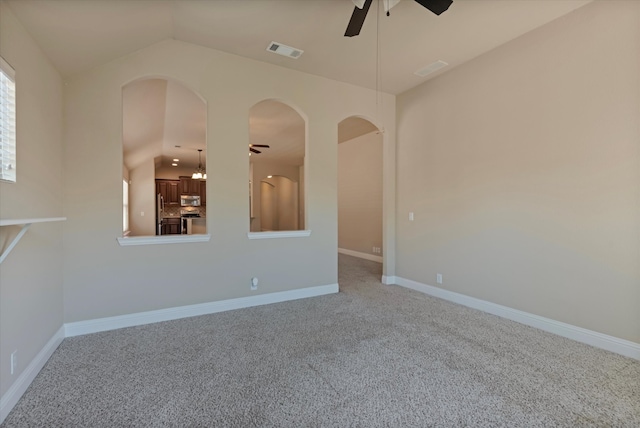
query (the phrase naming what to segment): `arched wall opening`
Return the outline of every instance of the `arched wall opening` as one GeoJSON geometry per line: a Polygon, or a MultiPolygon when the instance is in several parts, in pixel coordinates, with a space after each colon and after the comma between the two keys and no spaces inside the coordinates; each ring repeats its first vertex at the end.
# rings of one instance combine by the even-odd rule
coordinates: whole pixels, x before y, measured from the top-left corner
{"type": "Polygon", "coordinates": [[[338,252],[378,262],[383,262],[383,133],[369,120],[359,116],[351,116],[338,123],[338,252]]]}
{"type": "Polygon", "coordinates": [[[280,100],[267,99],[259,102],[249,109],[249,189],[250,207],[249,224],[250,232],[267,232],[305,229],[306,221],[305,198],[305,167],[307,122],[304,116],[295,108],[280,100]]]}
{"type": "Polygon", "coordinates": [[[169,78],[153,76],[137,79],[122,86],[122,122],[123,176],[123,235],[128,236],[140,236],[198,234],[206,234],[206,176],[197,179],[193,174],[199,169],[206,174],[206,146],[207,106],[204,98],[180,82],[169,78]],[[189,205],[185,205],[184,195],[190,198],[189,205]],[[128,188],[128,200],[124,188],[128,188]]]}

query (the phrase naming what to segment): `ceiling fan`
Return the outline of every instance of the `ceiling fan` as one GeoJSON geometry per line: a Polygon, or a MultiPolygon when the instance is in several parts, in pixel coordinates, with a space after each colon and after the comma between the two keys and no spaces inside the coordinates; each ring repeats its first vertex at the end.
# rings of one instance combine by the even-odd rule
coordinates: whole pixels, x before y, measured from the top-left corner
{"type": "MultiPolygon", "coordinates": [[[[358,35],[364,23],[367,14],[373,0],[352,0],[355,5],[356,5],[353,12],[345,33],[344,36],[351,37],[358,35]]],[[[452,3],[453,0],[413,0],[415,1],[435,14],[439,15],[446,11],[452,3]]],[[[400,0],[386,0],[385,8],[388,16],[391,8],[397,4],[400,0]]]]}
{"type": "Polygon", "coordinates": [[[270,146],[268,145],[253,144],[249,144],[249,148],[250,152],[258,154],[262,153],[262,152],[256,149],[255,148],[255,147],[264,148],[270,148],[270,146]]]}

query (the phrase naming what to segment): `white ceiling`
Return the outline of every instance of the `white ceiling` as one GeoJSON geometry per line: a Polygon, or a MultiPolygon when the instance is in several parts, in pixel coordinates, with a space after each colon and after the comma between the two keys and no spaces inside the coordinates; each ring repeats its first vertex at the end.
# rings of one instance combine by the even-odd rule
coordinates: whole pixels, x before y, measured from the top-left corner
{"type": "Polygon", "coordinates": [[[256,147],[260,154],[252,154],[251,162],[271,161],[286,165],[299,166],[303,165],[305,153],[306,125],[304,119],[292,108],[283,103],[271,100],[266,100],[254,105],[249,112],[249,130],[250,144],[269,145],[269,148],[256,147]]]}
{"type": "Polygon", "coordinates": [[[123,110],[123,160],[126,167],[131,170],[139,166],[145,161],[162,155],[162,141],[164,137],[163,129],[166,107],[166,91],[167,81],[159,79],[150,79],[131,83],[123,88],[122,92],[123,110]]]}
{"type": "MultiPolygon", "coordinates": [[[[144,79],[130,83],[123,88],[123,156],[125,165],[131,170],[147,160],[155,158],[157,166],[162,165],[169,166],[174,158],[179,159],[178,164],[183,167],[194,168],[198,165],[198,149],[204,150],[206,145],[206,103],[189,89],[175,82],[162,79],[144,79]]],[[[203,151],[202,166],[206,168],[206,158],[203,151]]]]}
{"type": "Polygon", "coordinates": [[[427,80],[412,74],[417,70],[438,60],[446,61],[450,66],[429,76],[433,77],[590,2],[592,0],[455,0],[449,9],[440,16],[435,15],[412,0],[403,0],[391,10],[391,17],[382,14],[376,19],[377,5],[375,0],[359,37],[347,38],[343,36],[354,6],[350,0],[13,0],[6,0],[13,11],[65,78],[166,39],[175,39],[208,47],[321,76],[395,94],[407,90],[427,80]],[[267,52],[266,47],[272,40],[304,50],[304,54],[297,60],[267,52]],[[375,74],[379,67],[379,85],[375,74]]]}
{"type": "MultiPolygon", "coordinates": [[[[588,3],[593,0],[455,0],[448,10],[438,17],[412,0],[402,0],[392,9],[390,17],[384,16],[384,0],[374,0],[360,35],[351,39],[343,36],[355,5],[350,0],[18,0],[1,0],[6,2],[63,76],[69,77],[166,39],[176,39],[309,73],[394,94],[398,94],[588,3]],[[305,51],[298,60],[267,52],[266,48],[273,40],[305,51]],[[418,77],[412,73],[438,60],[445,61],[450,65],[426,77],[418,77]]],[[[181,166],[196,167],[198,160],[197,150],[206,146],[206,106],[195,94],[175,83],[154,79],[131,88],[129,95],[123,93],[125,113],[123,134],[125,161],[130,168],[151,155],[166,164],[172,158],[181,158],[181,166]]],[[[296,165],[302,162],[300,139],[304,140],[304,120],[285,104],[271,102],[257,105],[251,111],[250,143],[271,145],[254,159],[279,160],[296,165]]],[[[339,138],[341,142],[372,131],[375,127],[362,119],[350,118],[339,125],[339,138]]]]}

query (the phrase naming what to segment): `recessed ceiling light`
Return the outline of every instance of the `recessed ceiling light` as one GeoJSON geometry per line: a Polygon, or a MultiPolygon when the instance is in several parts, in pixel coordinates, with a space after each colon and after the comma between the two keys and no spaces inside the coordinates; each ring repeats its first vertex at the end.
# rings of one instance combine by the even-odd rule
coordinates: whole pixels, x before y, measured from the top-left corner
{"type": "Polygon", "coordinates": [[[172,162],[171,166],[175,167],[179,165],[177,163],[173,163],[172,162]]]}
{"type": "Polygon", "coordinates": [[[267,178],[272,178],[273,176],[272,175],[268,175],[267,178]]]}
{"type": "Polygon", "coordinates": [[[177,162],[180,160],[176,158],[177,159],[173,159],[173,162],[177,162]]]}
{"type": "Polygon", "coordinates": [[[295,48],[276,42],[271,42],[266,50],[280,55],[286,56],[290,58],[297,59],[301,56],[304,51],[299,49],[295,48]]]}

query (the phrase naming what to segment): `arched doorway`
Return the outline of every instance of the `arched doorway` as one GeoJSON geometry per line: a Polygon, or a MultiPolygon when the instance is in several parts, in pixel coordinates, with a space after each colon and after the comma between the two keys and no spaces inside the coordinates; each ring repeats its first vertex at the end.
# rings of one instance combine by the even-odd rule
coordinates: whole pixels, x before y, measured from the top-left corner
{"type": "Polygon", "coordinates": [[[357,116],[351,116],[338,123],[338,252],[357,257],[382,263],[383,259],[383,171],[382,155],[383,135],[375,125],[368,120],[357,116]]]}

